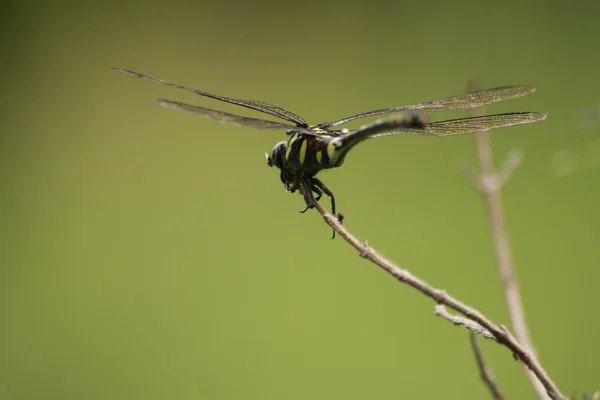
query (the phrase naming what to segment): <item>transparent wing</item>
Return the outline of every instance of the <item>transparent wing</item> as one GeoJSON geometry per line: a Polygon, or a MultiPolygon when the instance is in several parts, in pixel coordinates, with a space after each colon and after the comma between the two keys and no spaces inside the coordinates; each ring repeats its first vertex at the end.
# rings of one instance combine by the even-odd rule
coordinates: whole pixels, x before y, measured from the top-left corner
{"type": "Polygon", "coordinates": [[[357,132],[367,129],[372,132],[368,136],[371,138],[400,134],[409,134],[440,137],[483,132],[493,129],[536,122],[546,119],[546,114],[531,112],[515,112],[511,113],[498,114],[441,121],[429,123],[424,123],[419,125],[392,127],[388,129],[381,128],[376,130],[377,123],[360,128],[357,132]]]}
{"type": "Polygon", "coordinates": [[[293,113],[282,108],[262,101],[246,100],[225,97],[213,94],[188,87],[152,77],[129,70],[116,67],[113,67],[114,70],[146,80],[160,84],[180,89],[206,97],[218,100],[224,102],[241,106],[271,115],[296,124],[303,127],[308,127],[307,122],[301,117],[293,113]]]}
{"type": "Polygon", "coordinates": [[[512,85],[480,90],[463,94],[411,105],[407,105],[365,112],[330,122],[319,124],[318,127],[325,128],[340,125],[356,119],[393,112],[406,111],[442,111],[478,107],[496,102],[515,98],[527,95],[535,92],[535,88],[531,86],[521,85],[512,85]]]}
{"type": "Polygon", "coordinates": [[[157,103],[163,106],[179,110],[190,112],[208,117],[213,119],[220,123],[228,124],[264,130],[291,130],[305,134],[314,136],[318,136],[318,134],[305,128],[281,122],[265,120],[237,115],[202,107],[165,99],[156,99],[157,103]]]}

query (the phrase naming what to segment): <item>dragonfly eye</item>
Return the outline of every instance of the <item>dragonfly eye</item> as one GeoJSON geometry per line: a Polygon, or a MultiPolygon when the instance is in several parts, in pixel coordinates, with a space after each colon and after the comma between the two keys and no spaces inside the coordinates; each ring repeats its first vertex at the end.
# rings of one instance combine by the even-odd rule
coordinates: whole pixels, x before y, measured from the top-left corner
{"type": "Polygon", "coordinates": [[[287,142],[283,141],[276,144],[273,149],[270,156],[267,153],[267,164],[270,166],[274,166],[281,169],[284,163],[285,155],[287,148],[287,142]]]}

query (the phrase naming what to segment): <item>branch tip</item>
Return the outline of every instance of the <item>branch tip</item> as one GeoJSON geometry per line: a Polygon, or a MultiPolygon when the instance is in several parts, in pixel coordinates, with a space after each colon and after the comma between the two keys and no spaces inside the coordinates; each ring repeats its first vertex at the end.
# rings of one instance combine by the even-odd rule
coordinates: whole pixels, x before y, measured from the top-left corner
{"type": "Polygon", "coordinates": [[[508,152],[504,160],[500,166],[497,174],[498,186],[501,188],[512,175],[520,164],[524,156],[524,152],[518,148],[514,148],[508,152]]]}
{"type": "Polygon", "coordinates": [[[469,164],[465,161],[463,161],[460,167],[460,171],[467,182],[474,188],[479,191],[482,191],[483,189],[481,184],[482,178],[479,172],[478,172],[469,164]]]}

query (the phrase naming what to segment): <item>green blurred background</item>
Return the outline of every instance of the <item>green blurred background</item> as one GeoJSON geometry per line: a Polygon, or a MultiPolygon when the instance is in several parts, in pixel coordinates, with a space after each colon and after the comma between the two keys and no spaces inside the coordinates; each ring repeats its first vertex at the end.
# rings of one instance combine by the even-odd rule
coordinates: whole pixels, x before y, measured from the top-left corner
{"type": "MultiPolygon", "coordinates": [[[[113,72],[116,65],[227,96],[264,100],[288,108],[314,123],[372,109],[422,101],[464,92],[467,78],[476,77],[483,87],[520,83],[537,86],[536,95],[488,107],[489,112],[528,110],[549,113],[543,123],[494,131],[493,142],[497,162],[513,147],[524,149],[525,160],[503,192],[508,229],[531,332],[543,365],[565,394],[600,389],[598,297],[600,217],[600,126],[584,123],[580,116],[600,99],[597,4],[549,1],[440,2],[244,2],[229,2],[3,2],[0,20],[3,78],[0,115],[1,249],[0,397],[8,399],[309,399],[486,398],[464,331],[434,317],[434,303],[360,259],[342,240],[329,240],[330,232],[315,211],[301,216],[302,198],[284,193],[277,171],[266,167],[263,154],[285,135],[219,125],[210,120],[157,107],[151,99],[164,97],[232,111],[245,111],[113,72]]],[[[496,268],[483,203],[458,172],[462,160],[475,164],[473,136],[442,139],[390,137],[368,142],[354,150],[342,168],[321,175],[335,193],[349,229],[403,267],[474,306],[499,323],[509,324],[496,268]]],[[[486,341],[482,348],[508,398],[534,398],[522,368],[504,348],[486,341]]],[[[468,115],[458,112],[434,116],[441,118],[468,115]]]]}

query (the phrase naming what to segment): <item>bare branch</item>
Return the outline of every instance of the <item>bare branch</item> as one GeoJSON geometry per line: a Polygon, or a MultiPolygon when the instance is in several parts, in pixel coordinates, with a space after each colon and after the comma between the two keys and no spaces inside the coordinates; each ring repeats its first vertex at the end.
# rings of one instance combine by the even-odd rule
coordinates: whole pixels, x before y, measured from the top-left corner
{"type": "Polygon", "coordinates": [[[492,371],[488,367],[486,363],[482,353],[475,334],[471,332],[470,336],[470,340],[473,351],[480,374],[481,379],[488,388],[492,396],[496,400],[503,400],[504,398],[493,376],[492,371]]]}
{"type": "Polygon", "coordinates": [[[477,310],[454,298],[442,290],[436,288],[411,274],[408,270],[400,268],[378,253],[371,247],[364,244],[355,237],[339,222],[338,217],[329,213],[318,201],[316,207],[326,223],[335,230],[337,234],[357,250],[360,256],[370,261],[400,281],[412,287],[440,304],[444,305],[477,323],[486,329],[495,337],[498,342],[506,347],[522,361],[540,381],[550,398],[563,400],[567,399],[558,389],[534,356],[507,331],[500,326],[493,323],[477,310]]]}
{"type": "MultiPolygon", "coordinates": [[[[535,357],[535,351],[528,330],[514,269],[509,245],[505,227],[500,195],[500,190],[521,162],[523,156],[521,151],[514,149],[508,153],[497,174],[494,170],[491,144],[488,132],[476,133],[476,151],[479,162],[480,173],[478,184],[474,187],[478,187],[485,201],[487,210],[498,269],[503,284],[505,297],[513,329],[520,343],[535,357]]],[[[546,398],[546,391],[532,372],[528,370],[527,374],[540,400],[546,398]]],[[[472,82],[468,82],[469,90],[477,90],[476,85],[472,82]]],[[[483,110],[479,109],[473,112],[474,117],[483,110]]],[[[472,185],[472,178],[468,178],[472,185]]]]}

